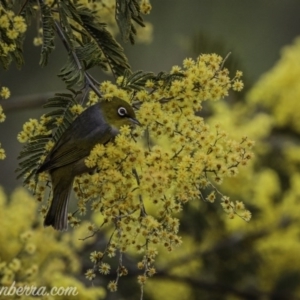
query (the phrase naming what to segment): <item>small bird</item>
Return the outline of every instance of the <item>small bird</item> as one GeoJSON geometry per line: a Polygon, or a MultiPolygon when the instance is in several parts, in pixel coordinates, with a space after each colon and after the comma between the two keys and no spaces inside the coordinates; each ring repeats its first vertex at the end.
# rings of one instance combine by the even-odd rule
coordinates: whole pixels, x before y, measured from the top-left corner
{"type": "Polygon", "coordinates": [[[119,98],[115,97],[110,101],[103,101],[93,105],[88,108],[75,119],[62,135],[37,171],[37,174],[48,170],[51,177],[53,193],[53,198],[51,204],[44,221],[44,226],[52,226],[58,230],[67,230],[68,226],[67,213],[69,197],[75,175],[76,176],[92,170],[83,163],[85,159],[96,144],[105,144],[112,140],[119,132],[120,126],[127,125],[140,124],[136,117],[132,107],[125,101],[119,98]]]}

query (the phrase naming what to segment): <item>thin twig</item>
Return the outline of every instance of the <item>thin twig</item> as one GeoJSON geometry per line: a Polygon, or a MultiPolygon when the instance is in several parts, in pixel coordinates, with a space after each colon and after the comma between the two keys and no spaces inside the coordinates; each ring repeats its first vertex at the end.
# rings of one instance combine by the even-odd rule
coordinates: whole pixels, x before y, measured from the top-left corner
{"type": "MultiPolygon", "coordinates": [[[[121,274],[120,272],[123,264],[123,253],[119,248],[119,264],[117,272],[117,277],[115,281],[117,285],[118,284],[121,274]]],[[[121,235],[121,230],[122,232],[121,228],[118,228],[117,231],[118,233],[118,237],[120,241],[121,235]]]]}
{"type": "MultiPolygon", "coordinates": [[[[141,194],[139,194],[140,207],[141,211],[141,216],[146,216],[147,214],[144,206],[143,199],[141,194]]],[[[140,180],[137,172],[135,168],[133,168],[132,171],[136,179],[138,185],[140,185],[140,180]]]]}
{"type": "Polygon", "coordinates": [[[141,289],[140,300],[143,300],[144,290],[143,286],[144,287],[143,283],[142,285],[141,283],[141,289]]]}
{"type": "Polygon", "coordinates": [[[22,15],[21,14],[25,8],[29,1],[30,0],[26,0],[20,9],[20,12],[19,10],[18,15],[22,15]]]}
{"type": "Polygon", "coordinates": [[[225,63],[231,54],[231,52],[229,52],[223,60],[221,65],[220,66],[219,70],[220,68],[220,70],[223,69],[225,63]]]}

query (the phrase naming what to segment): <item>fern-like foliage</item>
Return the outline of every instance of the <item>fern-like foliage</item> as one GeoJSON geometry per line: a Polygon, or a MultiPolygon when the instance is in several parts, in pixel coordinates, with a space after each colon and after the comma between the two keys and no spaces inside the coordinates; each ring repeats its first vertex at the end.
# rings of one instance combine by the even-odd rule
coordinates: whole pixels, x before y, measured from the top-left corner
{"type": "MultiPolygon", "coordinates": [[[[43,66],[47,65],[50,53],[55,49],[54,39],[56,32],[67,50],[68,59],[65,65],[61,70],[60,76],[66,83],[68,89],[75,85],[85,85],[88,77],[85,73],[87,69],[98,66],[106,70],[108,65],[116,79],[126,71],[130,71],[130,66],[124,52],[124,50],[108,30],[105,23],[100,23],[97,16],[85,5],[78,4],[78,1],[68,0],[55,0],[49,5],[45,0],[29,0],[21,1],[17,4],[13,1],[4,0],[0,0],[0,3],[5,9],[10,10],[16,5],[20,7],[20,14],[29,26],[33,16],[36,15],[40,18],[40,23],[42,31],[42,46],[39,65],[43,66]]],[[[139,0],[116,0],[115,13],[115,17],[123,40],[134,42],[134,36],[136,33],[134,22],[140,26],[145,26],[141,13],[139,0]]],[[[22,52],[23,37],[20,36],[19,40],[16,40],[15,47],[15,51],[6,55],[0,55],[0,63],[6,70],[14,59],[19,68],[24,62],[22,52]]],[[[5,45],[10,45],[11,41],[7,37],[4,29],[0,27],[0,41],[2,40],[5,45]]]]}
{"type": "MultiPolygon", "coordinates": [[[[68,89],[74,86],[82,86],[85,81],[86,70],[99,65],[102,69],[107,70],[107,63],[115,77],[122,75],[127,70],[131,70],[123,49],[106,28],[106,24],[98,22],[91,12],[85,8],[81,8],[75,7],[71,1],[66,0],[64,1],[58,1],[58,5],[59,21],[54,21],[56,31],[63,42],[68,53],[68,58],[66,63],[60,71],[59,76],[63,79],[68,89]],[[75,22],[80,26],[74,26],[75,22]],[[74,33],[76,30],[76,36],[74,33]]],[[[42,55],[41,59],[42,63],[47,63],[47,55],[52,48],[46,47],[49,51],[45,51],[45,55],[42,55]]],[[[45,19],[49,35],[52,31],[48,29],[51,28],[50,19],[45,19]]],[[[45,15],[51,10],[47,9],[45,15]]]]}
{"type": "Polygon", "coordinates": [[[77,56],[84,64],[85,71],[96,66],[100,67],[101,69],[106,71],[108,70],[106,62],[106,60],[103,56],[103,54],[97,45],[97,44],[92,41],[88,41],[79,47],[76,47],[75,50],[77,56]]]}
{"type": "Polygon", "coordinates": [[[78,103],[76,99],[77,94],[58,93],[52,98],[48,99],[47,103],[43,106],[46,108],[56,108],[50,112],[45,115],[48,121],[45,125],[48,132],[45,134],[40,134],[32,137],[24,146],[18,157],[20,161],[18,169],[16,171],[18,174],[17,178],[24,177],[24,184],[28,183],[31,178],[35,175],[40,165],[40,160],[42,156],[46,154],[46,147],[47,143],[51,140],[57,142],[62,134],[69,126],[73,120],[74,116],[71,112],[69,108],[74,105],[78,103]],[[62,119],[58,127],[57,122],[58,118],[62,119]]]}
{"type": "Polygon", "coordinates": [[[154,80],[157,85],[159,81],[162,81],[163,83],[164,88],[169,88],[172,82],[172,81],[177,80],[182,80],[185,76],[184,74],[179,72],[170,74],[171,73],[163,72],[159,72],[155,77],[153,80],[154,80]]]}
{"type": "Polygon", "coordinates": [[[58,10],[60,18],[60,22],[66,32],[68,32],[70,36],[72,36],[72,32],[73,30],[69,20],[72,19],[76,22],[80,24],[82,24],[81,19],[78,13],[76,8],[72,2],[68,0],[61,0],[57,2],[58,4],[58,10]]]}
{"type": "Polygon", "coordinates": [[[143,27],[145,26],[145,25],[141,16],[139,4],[137,0],[116,0],[116,20],[123,40],[124,40],[126,43],[129,39],[132,44],[134,44],[134,35],[136,35],[136,30],[132,22],[133,19],[137,24],[138,24],[143,27]]]}
{"type": "Polygon", "coordinates": [[[17,68],[20,69],[24,63],[23,50],[23,40],[18,39],[18,40],[15,41],[15,51],[12,52],[11,55],[16,64],[17,68]]]}
{"type": "Polygon", "coordinates": [[[35,175],[38,168],[38,163],[40,159],[45,152],[46,144],[50,141],[51,137],[50,135],[38,135],[32,138],[31,138],[29,142],[24,146],[18,157],[18,160],[23,160],[19,164],[19,166],[16,171],[18,174],[17,179],[23,177],[25,184],[29,182],[33,175],[35,175]]]}
{"type": "Polygon", "coordinates": [[[43,43],[42,47],[40,60],[39,64],[42,66],[46,66],[48,62],[48,57],[54,48],[54,21],[49,6],[45,5],[43,0],[39,0],[39,2],[41,10],[41,14],[43,33],[43,43]]]}
{"type": "Polygon", "coordinates": [[[21,7],[20,14],[26,21],[27,24],[30,24],[32,19],[36,14],[36,9],[37,1],[35,0],[26,0],[28,1],[24,2],[23,6],[21,7]]]}
{"type": "Polygon", "coordinates": [[[63,68],[61,69],[59,74],[58,75],[65,83],[68,89],[76,85],[81,85],[84,80],[84,71],[85,71],[81,66],[80,62],[77,60],[75,55],[68,55],[67,61],[63,68]]]}
{"type": "Polygon", "coordinates": [[[140,70],[133,73],[128,71],[124,72],[123,78],[121,82],[120,81],[119,86],[123,89],[134,91],[139,91],[145,89],[147,81],[152,81],[152,89],[156,90],[155,89],[159,87],[169,88],[173,80],[182,80],[185,76],[184,74],[179,72],[171,74],[165,72],[161,72],[156,75],[152,72],[145,72],[140,70]]]}
{"type": "Polygon", "coordinates": [[[85,10],[78,11],[79,12],[84,28],[102,51],[115,77],[123,75],[126,70],[130,70],[130,66],[126,57],[124,53],[124,50],[118,42],[114,38],[106,28],[106,24],[97,22],[92,16],[92,15],[85,10]]]}
{"type": "Polygon", "coordinates": [[[52,117],[47,123],[47,129],[51,130],[56,129],[56,131],[53,137],[55,143],[57,141],[65,130],[72,122],[74,117],[69,108],[74,105],[78,104],[78,101],[76,99],[76,93],[72,94],[64,93],[55,93],[55,97],[48,99],[47,103],[43,106],[46,108],[56,108],[56,109],[46,114],[45,117],[52,117]],[[56,119],[63,117],[61,125],[57,128],[56,119]]]}
{"type": "Polygon", "coordinates": [[[153,80],[157,77],[153,74],[155,73],[149,72],[137,71],[133,73],[133,74],[127,71],[126,71],[123,76],[123,80],[122,81],[119,85],[121,88],[129,90],[134,90],[138,91],[144,89],[145,85],[148,80],[153,80]]]}
{"type": "Polygon", "coordinates": [[[98,65],[102,70],[107,70],[106,60],[103,57],[102,52],[94,42],[90,41],[85,43],[81,46],[78,46],[71,50],[68,56],[66,64],[61,69],[58,75],[65,83],[68,89],[70,89],[74,86],[79,86],[83,83],[85,75],[85,71],[98,65]]]}
{"type": "MultiPolygon", "coordinates": [[[[6,70],[8,69],[10,64],[12,61],[13,57],[11,55],[1,56],[0,54],[0,65],[6,70]]],[[[1,36],[1,31],[0,34],[1,36]]]]}

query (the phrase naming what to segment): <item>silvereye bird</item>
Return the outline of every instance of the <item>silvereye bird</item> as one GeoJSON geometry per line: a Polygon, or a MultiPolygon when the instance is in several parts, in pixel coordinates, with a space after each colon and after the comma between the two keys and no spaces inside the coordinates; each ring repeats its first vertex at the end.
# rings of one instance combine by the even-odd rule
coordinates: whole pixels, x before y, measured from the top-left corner
{"type": "Polygon", "coordinates": [[[88,108],[75,119],[62,135],[37,171],[37,173],[49,171],[51,177],[53,193],[53,198],[51,204],[44,221],[45,226],[52,226],[58,230],[67,230],[68,225],[67,216],[68,203],[71,189],[73,184],[74,177],[83,173],[91,171],[84,163],[85,159],[96,144],[105,144],[112,140],[119,132],[121,126],[126,125],[139,124],[132,107],[126,102],[119,98],[115,97],[110,101],[103,101],[88,108]]]}

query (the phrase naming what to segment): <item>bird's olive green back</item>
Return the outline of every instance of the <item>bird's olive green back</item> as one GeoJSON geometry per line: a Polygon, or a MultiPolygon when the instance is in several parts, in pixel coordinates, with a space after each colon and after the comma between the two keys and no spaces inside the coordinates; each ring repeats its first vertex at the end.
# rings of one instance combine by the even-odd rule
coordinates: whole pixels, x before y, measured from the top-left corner
{"type": "Polygon", "coordinates": [[[130,125],[131,123],[130,118],[135,119],[135,114],[130,104],[121,99],[114,97],[111,102],[105,100],[86,109],[83,113],[78,116],[70,126],[63,134],[57,143],[50,152],[42,166],[40,167],[39,172],[55,169],[78,161],[89,155],[90,152],[97,143],[104,144],[108,142],[117,135],[119,128],[124,125],[130,125]],[[121,117],[118,113],[118,109],[123,106],[127,112],[127,117],[121,117]]]}
{"type": "Polygon", "coordinates": [[[106,123],[101,111],[99,103],[90,107],[77,117],[67,130],[63,134],[57,143],[47,157],[43,165],[41,166],[40,171],[44,171],[54,169],[69,164],[73,163],[89,155],[90,151],[98,143],[106,144],[115,135],[110,125],[106,123]]]}

